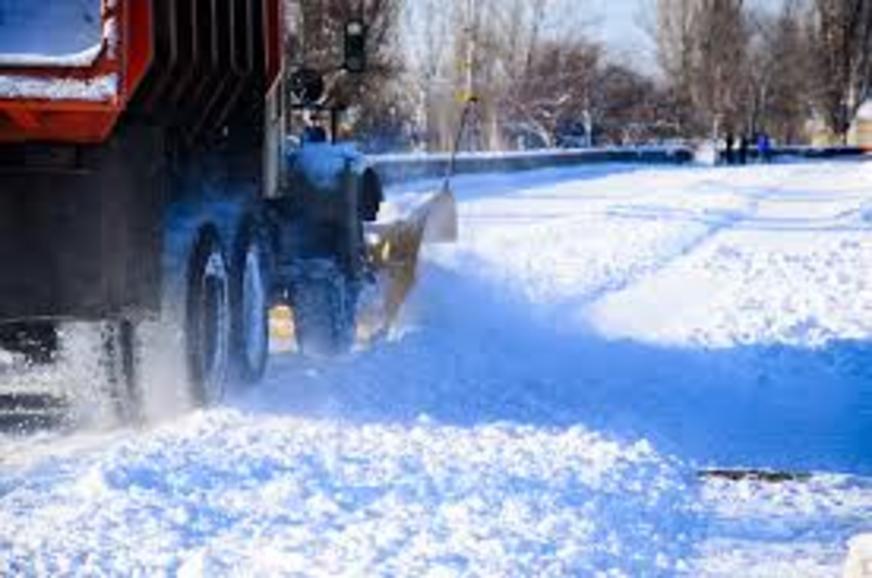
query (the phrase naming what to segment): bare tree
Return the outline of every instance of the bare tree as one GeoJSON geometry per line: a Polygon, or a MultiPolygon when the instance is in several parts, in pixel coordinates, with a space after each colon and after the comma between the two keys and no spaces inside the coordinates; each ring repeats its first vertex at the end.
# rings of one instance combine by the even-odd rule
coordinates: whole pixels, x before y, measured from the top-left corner
{"type": "Polygon", "coordinates": [[[741,113],[743,95],[746,91],[746,60],[749,35],[743,0],[657,0],[657,36],[659,60],[674,93],[673,98],[682,116],[680,120],[691,132],[707,125],[716,136],[724,124],[728,130],[738,130],[742,126],[741,113]]]}
{"type": "Polygon", "coordinates": [[[872,0],[815,0],[812,15],[812,41],[816,66],[816,77],[818,81],[815,93],[817,105],[829,128],[845,142],[853,119],[862,103],[872,95],[872,0]]]}
{"type": "Polygon", "coordinates": [[[717,134],[719,125],[724,122],[731,130],[738,131],[742,129],[741,110],[741,98],[744,80],[743,76],[748,38],[743,9],[743,0],[700,0],[696,34],[696,63],[692,91],[695,101],[713,128],[713,134],[717,134]]]}
{"type": "Polygon", "coordinates": [[[465,91],[472,91],[479,99],[480,141],[489,148],[504,148],[509,143],[524,146],[553,146],[561,126],[581,118],[590,108],[594,84],[594,72],[601,58],[601,50],[585,38],[585,21],[579,17],[578,2],[570,0],[460,0],[468,6],[466,13],[471,17],[457,30],[465,30],[464,37],[458,43],[458,57],[460,68],[469,75],[459,79],[459,86],[465,91]]]}
{"type": "Polygon", "coordinates": [[[599,144],[630,145],[677,137],[677,130],[669,123],[668,96],[658,88],[653,80],[634,70],[620,65],[606,63],[597,74],[595,97],[592,108],[597,132],[596,138],[599,144]]]}
{"type": "Polygon", "coordinates": [[[781,142],[790,143],[797,142],[803,134],[805,124],[811,112],[810,80],[814,72],[809,64],[809,47],[802,17],[803,0],[787,0],[776,14],[758,8],[749,12],[749,23],[751,37],[748,54],[748,94],[746,101],[747,126],[751,132],[764,131],[772,135],[781,142]]]}
{"type": "Polygon", "coordinates": [[[441,0],[415,0],[404,4],[404,48],[407,62],[405,84],[414,101],[416,132],[419,146],[423,145],[428,150],[447,150],[452,146],[452,122],[454,111],[454,97],[451,76],[451,56],[454,38],[450,30],[453,17],[453,6],[441,0]]]}
{"type": "Polygon", "coordinates": [[[676,122],[681,132],[692,132],[696,124],[692,89],[694,82],[695,61],[697,0],[657,0],[656,26],[655,30],[658,52],[658,59],[669,86],[676,122]]]}
{"type": "Polygon", "coordinates": [[[504,102],[508,124],[507,129],[517,138],[528,138],[535,134],[541,146],[555,146],[561,130],[574,123],[581,123],[590,115],[597,100],[598,76],[601,57],[599,47],[579,41],[571,45],[555,41],[539,44],[524,73],[516,78],[505,95],[504,102]]]}

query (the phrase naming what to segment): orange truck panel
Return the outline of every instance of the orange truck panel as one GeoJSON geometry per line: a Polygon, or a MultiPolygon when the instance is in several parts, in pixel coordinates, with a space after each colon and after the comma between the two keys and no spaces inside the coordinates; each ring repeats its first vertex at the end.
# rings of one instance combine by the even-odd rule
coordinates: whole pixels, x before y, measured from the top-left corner
{"type": "MultiPolygon", "coordinates": [[[[85,65],[37,66],[0,64],[0,142],[54,142],[86,144],[103,142],[109,137],[128,105],[140,89],[144,89],[146,105],[170,100],[172,107],[207,117],[220,103],[199,103],[210,98],[231,101],[235,93],[227,88],[246,80],[254,69],[265,76],[267,91],[281,76],[283,55],[282,0],[211,0],[218,3],[201,3],[196,0],[101,0],[102,40],[97,57],[85,65]],[[264,62],[254,62],[240,70],[239,54],[235,53],[232,62],[215,64],[216,54],[224,54],[235,49],[213,49],[212,54],[197,53],[197,38],[191,38],[192,46],[186,46],[181,56],[189,60],[162,61],[163,68],[156,74],[151,74],[158,61],[155,43],[156,26],[165,26],[166,11],[183,14],[187,5],[192,9],[193,29],[184,36],[206,30],[218,42],[217,30],[201,28],[216,25],[217,14],[244,12],[262,15],[262,22],[248,21],[249,25],[257,29],[239,38],[260,38],[264,62]],[[191,88],[185,78],[200,83],[191,88]],[[212,66],[204,73],[203,66],[212,66]],[[233,2],[230,6],[219,2],[233,2]]],[[[166,112],[159,108],[151,111],[166,112]]]]}

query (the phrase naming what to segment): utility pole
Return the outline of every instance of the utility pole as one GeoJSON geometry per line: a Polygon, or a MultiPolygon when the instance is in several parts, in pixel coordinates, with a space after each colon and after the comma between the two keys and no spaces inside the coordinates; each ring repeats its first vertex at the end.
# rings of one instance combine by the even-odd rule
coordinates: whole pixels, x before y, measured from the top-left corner
{"type": "Polygon", "coordinates": [[[467,37],[466,48],[466,60],[465,64],[466,70],[466,98],[469,99],[474,95],[475,85],[474,70],[476,53],[477,19],[476,14],[477,0],[467,0],[467,20],[466,33],[467,37]]]}
{"type": "Polygon", "coordinates": [[[464,109],[463,115],[468,122],[467,150],[477,150],[480,146],[481,141],[480,134],[480,124],[478,114],[478,105],[474,103],[477,98],[476,69],[477,47],[479,27],[478,15],[478,0],[466,0],[466,26],[465,85],[462,101],[464,109]]]}

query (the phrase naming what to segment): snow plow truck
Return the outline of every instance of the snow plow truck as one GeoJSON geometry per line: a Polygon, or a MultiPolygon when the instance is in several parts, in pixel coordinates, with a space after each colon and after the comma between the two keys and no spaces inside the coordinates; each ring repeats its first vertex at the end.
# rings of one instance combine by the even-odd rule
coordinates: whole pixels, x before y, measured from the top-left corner
{"type": "MultiPolygon", "coordinates": [[[[376,220],[382,193],[378,176],[359,154],[329,143],[287,151],[283,0],[13,0],[0,3],[0,349],[33,365],[55,361],[72,326],[99,327],[99,347],[86,350],[105,369],[109,395],[120,417],[140,417],[149,387],[147,375],[158,367],[174,367],[174,393],[196,405],[218,402],[230,383],[254,383],[262,378],[269,354],[269,311],[282,303],[291,309],[298,348],[305,353],[329,355],[346,351],[354,344],[359,296],[364,283],[393,266],[390,243],[402,237],[404,261],[413,263],[427,224],[427,206],[409,222],[373,228],[376,240],[367,245],[367,224],[376,220]]],[[[409,275],[400,275],[402,286],[391,290],[394,302],[406,294],[409,275]]],[[[346,51],[363,50],[366,42],[346,38],[346,51]]],[[[364,61],[362,54],[346,54],[357,64],[364,61]]]]}

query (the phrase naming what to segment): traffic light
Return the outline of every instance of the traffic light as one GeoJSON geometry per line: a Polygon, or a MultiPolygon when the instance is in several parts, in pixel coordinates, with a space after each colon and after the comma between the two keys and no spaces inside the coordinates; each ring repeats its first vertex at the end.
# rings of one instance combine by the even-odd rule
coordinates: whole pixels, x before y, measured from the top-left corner
{"type": "Polygon", "coordinates": [[[356,19],[347,21],[345,28],[345,51],[344,66],[345,70],[351,73],[361,73],[365,71],[367,64],[366,44],[367,38],[367,28],[363,21],[356,19]]]}

